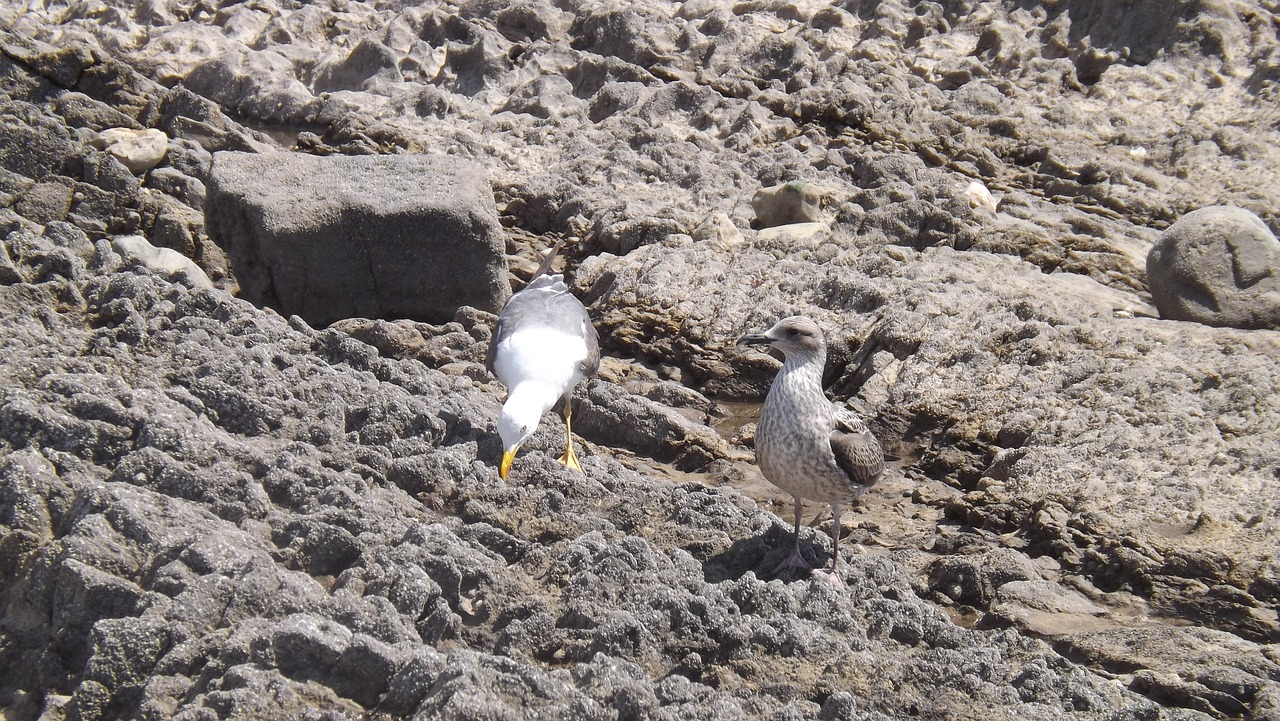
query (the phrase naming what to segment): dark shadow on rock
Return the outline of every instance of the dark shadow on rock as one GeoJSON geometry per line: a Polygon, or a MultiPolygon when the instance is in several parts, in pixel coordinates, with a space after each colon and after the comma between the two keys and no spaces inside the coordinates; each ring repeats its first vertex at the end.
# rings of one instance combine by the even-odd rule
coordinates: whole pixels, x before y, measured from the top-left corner
{"type": "MultiPolygon", "coordinates": [[[[791,550],[793,542],[791,528],[776,523],[765,532],[751,538],[737,540],[726,550],[703,561],[704,578],[709,584],[737,580],[748,572],[754,572],[757,577],[767,581],[776,578],[789,582],[808,577],[809,572],[803,568],[791,567],[774,574],[774,569],[786,559],[791,550]]],[[[800,545],[802,556],[815,568],[826,568],[830,563],[830,544],[821,542],[826,536],[813,528],[802,527],[800,545]]]]}

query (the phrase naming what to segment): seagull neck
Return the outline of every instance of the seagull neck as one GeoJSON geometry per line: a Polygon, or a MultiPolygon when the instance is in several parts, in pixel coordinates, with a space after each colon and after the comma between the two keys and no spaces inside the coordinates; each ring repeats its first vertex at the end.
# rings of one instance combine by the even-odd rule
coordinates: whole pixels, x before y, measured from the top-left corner
{"type": "Polygon", "coordinates": [[[518,384],[510,391],[506,404],[538,408],[543,412],[551,408],[556,402],[560,395],[556,388],[550,384],[538,381],[527,380],[518,384]]]}
{"type": "Polygon", "coordinates": [[[820,388],[824,369],[826,352],[824,347],[813,351],[786,355],[783,366],[778,375],[780,376],[805,383],[810,383],[820,388]]]}

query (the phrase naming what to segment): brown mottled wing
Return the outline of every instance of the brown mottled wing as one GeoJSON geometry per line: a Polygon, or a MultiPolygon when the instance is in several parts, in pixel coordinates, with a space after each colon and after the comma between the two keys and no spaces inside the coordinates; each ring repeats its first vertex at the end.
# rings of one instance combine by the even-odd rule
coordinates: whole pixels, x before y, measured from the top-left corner
{"type": "Polygon", "coordinates": [[[837,414],[837,427],[830,435],[831,447],[838,465],[855,484],[865,487],[873,486],[883,473],[885,465],[883,449],[879,442],[859,417],[842,409],[837,414]]]}

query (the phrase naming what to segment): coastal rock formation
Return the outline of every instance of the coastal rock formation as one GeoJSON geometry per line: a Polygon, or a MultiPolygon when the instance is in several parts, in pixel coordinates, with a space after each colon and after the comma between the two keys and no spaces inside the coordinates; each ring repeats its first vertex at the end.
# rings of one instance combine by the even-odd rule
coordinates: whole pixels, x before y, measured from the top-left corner
{"type": "MultiPolygon", "coordinates": [[[[988,2],[582,2],[76,3],[58,1],[0,8],[0,598],[0,708],[9,719],[402,718],[828,718],[1157,719],[1274,718],[1279,707],[1280,333],[1161,319],[1148,251],[1177,222],[1210,205],[1247,209],[1274,236],[1280,204],[1280,38],[1270,2],[988,2]],[[274,310],[205,219],[220,192],[215,158],[225,151],[381,165],[447,156],[483,169],[503,235],[511,287],[525,282],[540,250],[568,237],[560,265],[591,312],[610,358],[575,400],[584,474],[556,464],[563,437],[544,423],[506,484],[497,479],[499,386],[481,365],[493,315],[469,306],[411,317],[316,319],[274,310]],[[733,350],[733,338],[797,312],[817,319],[831,344],[823,386],[861,414],[895,460],[878,487],[844,515],[843,593],[822,582],[784,582],[769,575],[789,549],[788,501],[751,463],[755,414],[778,361],[733,350]],[[776,186],[829,190],[809,222],[761,228],[751,198],[776,186]],[[132,167],[107,149],[121,127],[165,142],[132,167]],[[146,261],[142,242],[186,256],[211,280],[146,261]]],[[[808,557],[830,556],[829,518],[818,515],[800,533],[808,557]]],[[[301,218],[329,200],[280,194],[301,218]]],[[[367,277],[369,264],[330,263],[331,272],[367,277]]],[[[260,174],[243,178],[258,199],[275,191],[260,174]]]]}

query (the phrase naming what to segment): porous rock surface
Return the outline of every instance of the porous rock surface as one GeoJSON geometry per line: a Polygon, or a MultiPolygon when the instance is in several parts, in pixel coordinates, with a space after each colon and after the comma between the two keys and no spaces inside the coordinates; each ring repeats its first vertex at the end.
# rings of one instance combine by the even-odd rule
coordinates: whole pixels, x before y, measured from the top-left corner
{"type": "MultiPolygon", "coordinates": [[[[0,7],[0,343],[0,706],[10,718],[910,718],[1268,719],[1280,713],[1277,604],[1280,599],[1280,335],[1158,319],[1144,269],[1149,248],[1174,221],[1205,205],[1244,207],[1275,233],[1280,202],[1276,9],[1269,2],[1063,2],[453,3],[114,3],[0,7]],[[585,474],[560,468],[561,425],[548,417],[504,484],[493,469],[501,450],[492,426],[503,392],[481,363],[493,316],[464,306],[437,325],[351,317],[322,330],[235,297],[239,279],[203,222],[214,152],[448,153],[484,167],[507,231],[514,276],[525,279],[541,234],[574,236],[565,265],[612,355],[576,400],[585,474]],[[770,575],[789,547],[788,499],[766,485],[750,462],[751,416],[778,362],[733,348],[734,338],[797,311],[818,319],[832,344],[826,381],[833,396],[858,408],[896,459],[887,480],[847,519],[843,590],[794,574],[770,575]],[[806,221],[757,230],[751,200],[760,189],[802,183],[828,191],[806,221]],[[136,173],[103,148],[106,130],[162,130],[168,143],[158,166],[136,173]],[[134,236],[192,259],[215,288],[115,251],[112,240],[134,236]]],[[[831,551],[822,517],[802,531],[804,554],[821,564],[831,551]]]]}

